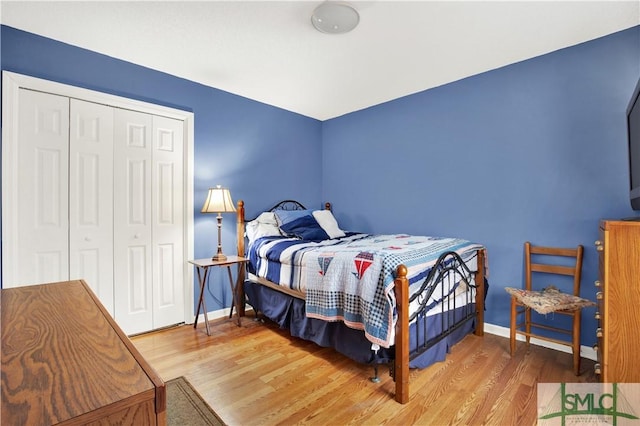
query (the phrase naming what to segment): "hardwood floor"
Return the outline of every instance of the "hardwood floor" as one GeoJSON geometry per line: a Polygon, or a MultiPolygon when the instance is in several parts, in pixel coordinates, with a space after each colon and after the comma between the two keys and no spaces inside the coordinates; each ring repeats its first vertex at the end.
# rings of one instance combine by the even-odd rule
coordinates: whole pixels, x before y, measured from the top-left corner
{"type": "Polygon", "coordinates": [[[206,336],[203,323],[196,329],[187,325],[134,337],[130,339],[165,381],[184,375],[228,425],[289,425],[293,424],[330,425],[356,424],[361,425],[439,425],[443,424],[534,425],[537,418],[536,383],[541,382],[594,382],[593,361],[583,359],[580,377],[572,374],[572,360],[569,354],[533,346],[528,351],[524,343],[519,343],[516,357],[509,357],[509,339],[487,334],[483,337],[470,335],[454,347],[444,362],[437,363],[424,370],[412,370],[410,378],[411,401],[404,406],[393,400],[394,384],[385,369],[380,370],[381,383],[370,382],[374,368],[356,363],[334,351],[293,337],[270,322],[255,322],[251,316],[242,319],[242,327],[227,319],[211,322],[212,336],[206,336]]]}

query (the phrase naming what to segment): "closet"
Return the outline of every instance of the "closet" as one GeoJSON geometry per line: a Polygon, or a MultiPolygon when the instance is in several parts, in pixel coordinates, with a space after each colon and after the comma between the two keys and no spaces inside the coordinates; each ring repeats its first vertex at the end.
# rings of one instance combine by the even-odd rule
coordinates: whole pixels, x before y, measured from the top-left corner
{"type": "Polygon", "coordinates": [[[3,229],[2,288],[53,282],[84,279],[126,334],[134,334],[183,322],[191,314],[187,311],[189,291],[185,291],[187,240],[185,166],[187,162],[185,143],[185,121],[177,118],[102,102],[20,87],[16,91],[18,111],[13,118],[16,128],[10,133],[10,140],[3,140],[3,229]]]}

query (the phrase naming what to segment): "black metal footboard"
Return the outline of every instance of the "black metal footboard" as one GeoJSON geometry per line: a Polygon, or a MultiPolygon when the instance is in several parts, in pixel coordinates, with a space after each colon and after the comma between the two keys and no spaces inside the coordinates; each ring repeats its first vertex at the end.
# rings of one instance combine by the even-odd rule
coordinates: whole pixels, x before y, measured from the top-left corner
{"type": "Polygon", "coordinates": [[[469,322],[476,318],[476,306],[475,301],[477,286],[475,279],[476,272],[471,270],[459,255],[454,252],[446,252],[441,255],[423,282],[419,290],[409,297],[409,302],[411,309],[409,317],[411,347],[408,359],[413,360],[469,322]]]}

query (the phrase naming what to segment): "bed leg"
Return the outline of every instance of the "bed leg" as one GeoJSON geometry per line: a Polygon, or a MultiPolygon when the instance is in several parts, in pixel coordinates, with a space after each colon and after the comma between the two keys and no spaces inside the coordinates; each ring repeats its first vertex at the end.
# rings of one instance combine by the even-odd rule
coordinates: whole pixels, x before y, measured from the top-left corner
{"type": "Polygon", "coordinates": [[[265,317],[263,313],[254,308],[253,307],[254,315],[253,322],[258,322],[265,323],[265,317]]]}
{"type": "Polygon", "coordinates": [[[378,366],[376,363],[374,366],[374,376],[369,379],[374,383],[380,383],[380,380],[378,372],[378,366]]]}
{"type": "Polygon", "coordinates": [[[395,397],[396,401],[402,404],[408,403],[409,399],[409,343],[408,306],[409,294],[407,274],[407,269],[404,265],[400,265],[397,269],[394,282],[398,315],[396,326],[395,346],[394,375],[396,386],[396,393],[395,397]]]}
{"type": "Polygon", "coordinates": [[[476,324],[475,335],[480,336],[484,336],[484,317],[485,279],[485,250],[478,250],[477,265],[477,272],[475,277],[476,291],[476,324]]]}
{"type": "MultiPolygon", "coordinates": [[[[237,212],[237,255],[241,257],[245,257],[245,213],[243,200],[238,200],[236,212],[237,212]]],[[[236,300],[240,301],[238,308],[238,318],[245,316],[245,308],[246,300],[244,290],[245,270],[246,266],[245,262],[238,262],[237,278],[238,285],[236,290],[237,298],[236,300]]]]}

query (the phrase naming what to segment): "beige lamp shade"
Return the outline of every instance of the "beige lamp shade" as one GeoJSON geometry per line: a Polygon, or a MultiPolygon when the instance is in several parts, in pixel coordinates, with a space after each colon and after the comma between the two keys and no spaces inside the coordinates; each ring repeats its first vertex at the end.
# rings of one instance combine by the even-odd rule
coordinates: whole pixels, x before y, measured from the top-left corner
{"type": "Polygon", "coordinates": [[[219,184],[214,188],[210,188],[206,199],[200,213],[227,213],[236,212],[236,209],[232,200],[229,189],[223,188],[219,184]]]}
{"type": "Polygon", "coordinates": [[[217,253],[211,259],[215,261],[223,261],[227,259],[226,255],[223,254],[221,243],[221,237],[222,217],[221,213],[227,213],[236,212],[236,210],[229,191],[227,188],[222,188],[219,184],[214,188],[210,188],[204,204],[201,210],[201,213],[217,213],[217,220],[218,240],[217,253]]]}

